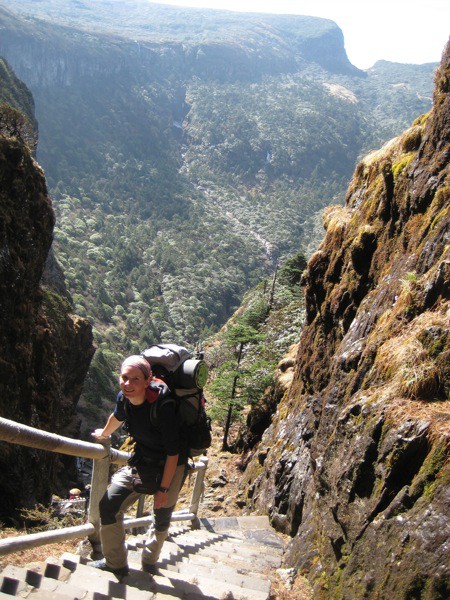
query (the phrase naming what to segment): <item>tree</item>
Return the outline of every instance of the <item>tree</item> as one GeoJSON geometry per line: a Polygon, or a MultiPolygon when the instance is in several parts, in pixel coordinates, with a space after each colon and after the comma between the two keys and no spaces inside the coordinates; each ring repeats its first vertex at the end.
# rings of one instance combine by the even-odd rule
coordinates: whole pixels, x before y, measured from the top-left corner
{"type": "Polygon", "coordinates": [[[292,287],[296,286],[300,283],[302,275],[307,266],[307,261],[302,251],[287,259],[280,272],[280,278],[290,286],[292,287]]]}
{"type": "Polygon", "coordinates": [[[255,328],[249,325],[238,323],[229,329],[226,334],[226,343],[231,346],[235,346],[236,347],[242,344],[255,343],[261,339],[261,336],[255,328]]]}
{"type": "Polygon", "coordinates": [[[38,136],[29,119],[24,114],[10,106],[9,104],[3,103],[0,107],[0,132],[2,135],[18,139],[22,142],[27,145],[31,152],[34,153],[38,142],[38,136]]]}

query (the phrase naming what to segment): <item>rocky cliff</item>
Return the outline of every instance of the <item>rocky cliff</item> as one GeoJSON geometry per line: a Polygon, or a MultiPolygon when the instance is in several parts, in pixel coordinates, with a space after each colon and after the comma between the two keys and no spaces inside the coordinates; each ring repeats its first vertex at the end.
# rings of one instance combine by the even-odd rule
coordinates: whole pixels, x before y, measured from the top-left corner
{"type": "MultiPolygon", "coordinates": [[[[78,436],[79,424],[75,409],[93,352],[91,327],[87,321],[71,314],[72,308],[60,273],[50,253],[54,220],[54,216],[43,173],[26,146],[20,139],[0,136],[0,416],[32,426],[72,437],[78,436]],[[46,262],[48,266],[43,277],[46,262]]],[[[32,506],[37,502],[49,502],[52,492],[64,493],[75,475],[73,460],[6,444],[1,444],[0,459],[0,522],[10,522],[20,508],[32,506]]]]}
{"type": "Polygon", "coordinates": [[[449,598],[448,539],[450,408],[450,212],[450,48],[448,44],[435,79],[434,106],[430,113],[417,120],[410,129],[361,161],[357,166],[343,207],[329,208],[324,215],[326,238],[310,260],[304,278],[308,318],[301,334],[293,382],[281,401],[272,422],[246,471],[251,509],[265,513],[268,505],[273,526],[291,536],[287,563],[307,574],[314,586],[316,598],[449,598]]]}

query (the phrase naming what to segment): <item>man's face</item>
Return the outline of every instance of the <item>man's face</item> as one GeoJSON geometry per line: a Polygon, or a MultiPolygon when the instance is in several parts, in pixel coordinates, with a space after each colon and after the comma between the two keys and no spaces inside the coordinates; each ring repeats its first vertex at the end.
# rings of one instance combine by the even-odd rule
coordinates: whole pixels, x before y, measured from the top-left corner
{"type": "Polygon", "coordinates": [[[119,379],[120,388],[124,395],[131,401],[135,401],[139,402],[145,400],[145,391],[150,379],[145,378],[144,374],[139,368],[127,365],[122,368],[119,379]]]}

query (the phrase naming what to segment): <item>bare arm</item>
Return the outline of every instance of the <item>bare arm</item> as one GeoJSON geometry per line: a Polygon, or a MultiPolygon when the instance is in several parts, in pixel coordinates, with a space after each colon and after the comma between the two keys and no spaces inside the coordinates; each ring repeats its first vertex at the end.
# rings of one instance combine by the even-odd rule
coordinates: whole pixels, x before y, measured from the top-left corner
{"type": "Polygon", "coordinates": [[[99,441],[107,439],[122,425],[122,421],[120,421],[115,417],[113,413],[111,413],[104,428],[102,429],[96,429],[91,435],[99,441]]]}
{"type": "MultiPolygon", "coordinates": [[[[166,459],[163,475],[161,482],[161,488],[169,488],[176,470],[178,462],[178,454],[176,455],[168,455],[166,459]]],[[[154,495],[154,508],[160,508],[165,507],[167,503],[167,493],[159,491],[154,495]]]]}

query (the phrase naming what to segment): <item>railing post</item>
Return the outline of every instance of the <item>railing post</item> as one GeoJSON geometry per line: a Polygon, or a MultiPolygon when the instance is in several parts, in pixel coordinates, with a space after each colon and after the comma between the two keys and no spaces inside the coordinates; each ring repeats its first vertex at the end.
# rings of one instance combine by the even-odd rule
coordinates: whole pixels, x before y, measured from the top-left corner
{"type": "Polygon", "coordinates": [[[189,512],[195,515],[191,522],[192,529],[197,529],[201,526],[197,515],[200,502],[202,496],[205,488],[204,481],[206,470],[208,463],[208,459],[206,456],[202,456],[198,458],[199,462],[203,463],[204,467],[197,471],[189,509],[189,512]]]}
{"type": "Polygon", "coordinates": [[[93,549],[92,556],[94,560],[103,556],[101,548],[100,531],[100,524],[99,503],[107,488],[109,480],[109,475],[111,460],[109,452],[111,441],[101,442],[108,454],[103,458],[93,460],[93,465],[90,498],[88,513],[88,520],[95,528],[95,533],[88,537],[93,549]]]}
{"type": "MultiPolygon", "coordinates": [[[[138,499],[136,513],[136,518],[141,518],[142,516],[143,518],[146,495],[145,494],[141,494],[138,499]]],[[[132,534],[134,535],[138,535],[146,532],[147,528],[148,527],[142,526],[140,527],[136,527],[132,529],[132,534]]]]}

